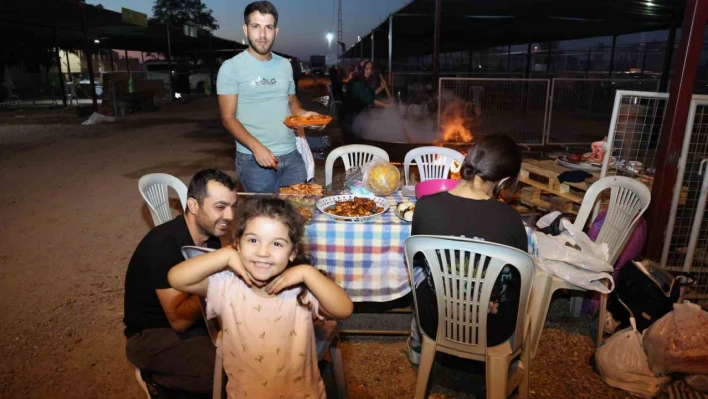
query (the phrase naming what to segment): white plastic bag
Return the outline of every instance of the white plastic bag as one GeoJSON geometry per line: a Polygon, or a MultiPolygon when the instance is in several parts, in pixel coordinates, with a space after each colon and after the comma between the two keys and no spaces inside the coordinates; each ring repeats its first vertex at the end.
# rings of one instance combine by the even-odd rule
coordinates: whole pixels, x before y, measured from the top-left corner
{"type": "Polygon", "coordinates": [[[609,251],[606,243],[598,244],[589,239],[587,235],[581,231],[576,231],[576,227],[571,223],[563,219],[562,224],[566,230],[561,234],[556,236],[552,236],[537,232],[538,250],[538,256],[541,261],[548,260],[563,262],[567,263],[581,269],[596,272],[613,272],[613,267],[607,262],[609,255],[609,251]],[[570,246],[576,246],[580,248],[579,250],[570,246]]]}
{"type": "Polygon", "coordinates": [[[307,172],[307,180],[308,182],[314,179],[315,171],[315,166],[314,159],[311,152],[309,145],[307,142],[306,138],[299,136],[295,136],[296,144],[296,149],[301,155],[306,166],[307,172]]]}
{"type": "Polygon", "coordinates": [[[708,312],[703,311],[700,306],[691,303],[673,304],[673,311],[665,315],[645,331],[644,344],[651,368],[656,373],[666,373],[678,372],[696,374],[708,374],[708,312]]]}
{"type": "Polygon", "coordinates": [[[636,323],[632,317],[630,321],[631,327],[620,331],[616,333],[606,340],[605,344],[598,348],[595,354],[596,365],[602,379],[609,385],[643,397],[651,398],[660,390],[662,386],[670,381],[670,377],[657,377],[651,372],[642,344],[641,334],[636,331],[636,323]]]}
{"type": "Polygon", "coordinates": [[[113,122],[115,121],[115,117],[108,116],[100,114],[96,112],[93,112],[89,118],[81,124],[84,125],[90,125],[102,123],[107,122],[113,122]]]}
{"type": "Polygon", "coordinates": [[[549,260],[536,260],[536,264],[539,268],[564,280],[574,285],[587,290],[600,292],[607,294],[611,293],[614,288],[614,282],[610,274],[602,272],[594,272],[578,268],[565,262],[549,260]],[[602,282],[607,281],[607,286],[602,282]]]}
{"type": "Polygon", "coordinates": [[[692,388],[698,391],[703,392],[708,392],[708,375],[704,374],[698,374],[694,375],[690,375],[685,378],[685,382],[692,388]]]}

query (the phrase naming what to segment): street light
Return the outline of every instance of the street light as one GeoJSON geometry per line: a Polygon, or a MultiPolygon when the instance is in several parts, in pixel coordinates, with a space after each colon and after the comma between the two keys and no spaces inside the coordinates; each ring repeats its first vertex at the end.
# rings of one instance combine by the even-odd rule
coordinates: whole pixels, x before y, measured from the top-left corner
{"type": "Polygon", "coordinates": [[[326,38],[328,42],[328,46],[331,46],[332,41],[334,37],[334,35],[330,32],[329,32],[326,34],[326,38]]]}

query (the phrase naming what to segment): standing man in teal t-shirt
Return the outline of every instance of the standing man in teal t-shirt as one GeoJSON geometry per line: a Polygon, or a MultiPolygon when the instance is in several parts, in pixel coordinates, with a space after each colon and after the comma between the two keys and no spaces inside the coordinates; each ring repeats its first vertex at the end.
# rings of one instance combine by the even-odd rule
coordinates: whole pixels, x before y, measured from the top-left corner
{"type": "Polygon", "coordinates": [[[288,60],[270,52],[277,34],[278,12],[269,1],[256,1],[245,7],[243,30],[249,41],[249,49],[224,62],[219,71],[217,81],[217,91],[222,122],[236,140],[236,170],[239,180],[247,192],[277,192],[280,187],[305,182],[307,177],[306,167],[300,154],[296,149],[294,133],[282,121],[289,115],[309,116],[318,114],[303,109],[295,94],[292,66],[288,60]]]}

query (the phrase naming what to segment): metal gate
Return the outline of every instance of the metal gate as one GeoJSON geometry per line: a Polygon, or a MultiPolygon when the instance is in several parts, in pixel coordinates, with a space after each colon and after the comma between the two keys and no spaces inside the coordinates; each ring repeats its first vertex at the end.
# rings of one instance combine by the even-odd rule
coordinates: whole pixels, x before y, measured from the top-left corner
{"type": "Polygon", "coordinates": [[[708,159],[708,95],[694,95],[691,102],[677,178],[667,230],[667,235],[662,252],[661,265],[667,270],[676,272],[681,271],[690,272],[696,276],[696,284],[684,292],[684,298],[694,300],[705,306],[708,301],[708,222],[708,216],[705,211],[708,192],[708,171],[706,167],[708,159]]]}

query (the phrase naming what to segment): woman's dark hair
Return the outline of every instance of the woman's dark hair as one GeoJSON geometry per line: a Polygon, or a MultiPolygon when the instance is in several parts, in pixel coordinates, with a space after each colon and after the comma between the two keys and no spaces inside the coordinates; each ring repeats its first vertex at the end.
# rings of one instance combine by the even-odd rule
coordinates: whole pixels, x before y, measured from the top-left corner
{"type": "MultiPolygon", "coordinates": [[[[244,233],[248,224],[255,218],[261,216],[277,220],[284,224],[288,231],[288,237],[293,244],[293,251],[295,251],[295,258],[288,263],[288,268],[300,264],[312,264],[304,249],[304,220],[292,205],[288,201],[273,197],[268,197],[244,201],[238,208],[235,227],[233,234],[233,243],[237,245],[244,233]]],[[[297,298],[299,304],[307,309],[311,309],[311,304],[305,304],[303,301],[308,291],[303,284],[297,298]]]]}
{"type": "Polygon", "coordinates": [[[374,75],[372,70],[372,75],[368,78],[365,77],[365,73],[366,67],[371,62],[373,69],[373,62],[368,59],[362,59],[359,63],[354,66],[352,77],[356,79],[360,80],[370,86],[373,84],[373,79],[374,75]]]}
{"type": "Polygon", "coordinates": [[[473,181],[475,176],[479,176],[483,181],[495,183],[492,195],[495,198],[499,196],[501,190],[508,188],[514,188],[517,183],[519,174],[521,167],[521,152],[515,141],[506,135],[498,134],[483,137],[475,140],[475,145],[469,149],[461,170],[461,179],[468,181],[473,181]],[[503,184],[498,183],[505,178],[509,178],[503,184]]]}
{"type": "Polygon", "coordinates": [[[244,21],[247,26],[250,22],[250,15],[254,12],[258,12],[264,15],[270,14],[273,15],[275,21],[275,25],[277,28],[278,20],[278,13],[276,8],[273,4],[268,1],[257,1],[251,3],[247,5],[244,11],[244,21]]]}
{"type": "Polygon", "coordinates": [[[237,187],[236,181],[231,177],[222,171],[217,169],[205,169],[196,173],[192,179],[188,187],[187,198],[194,198],[201,205],[208,194],[207,190],[207,186],[210,181],[215,181],[226,187],[232,191],[236,191],[237,187]]]}

